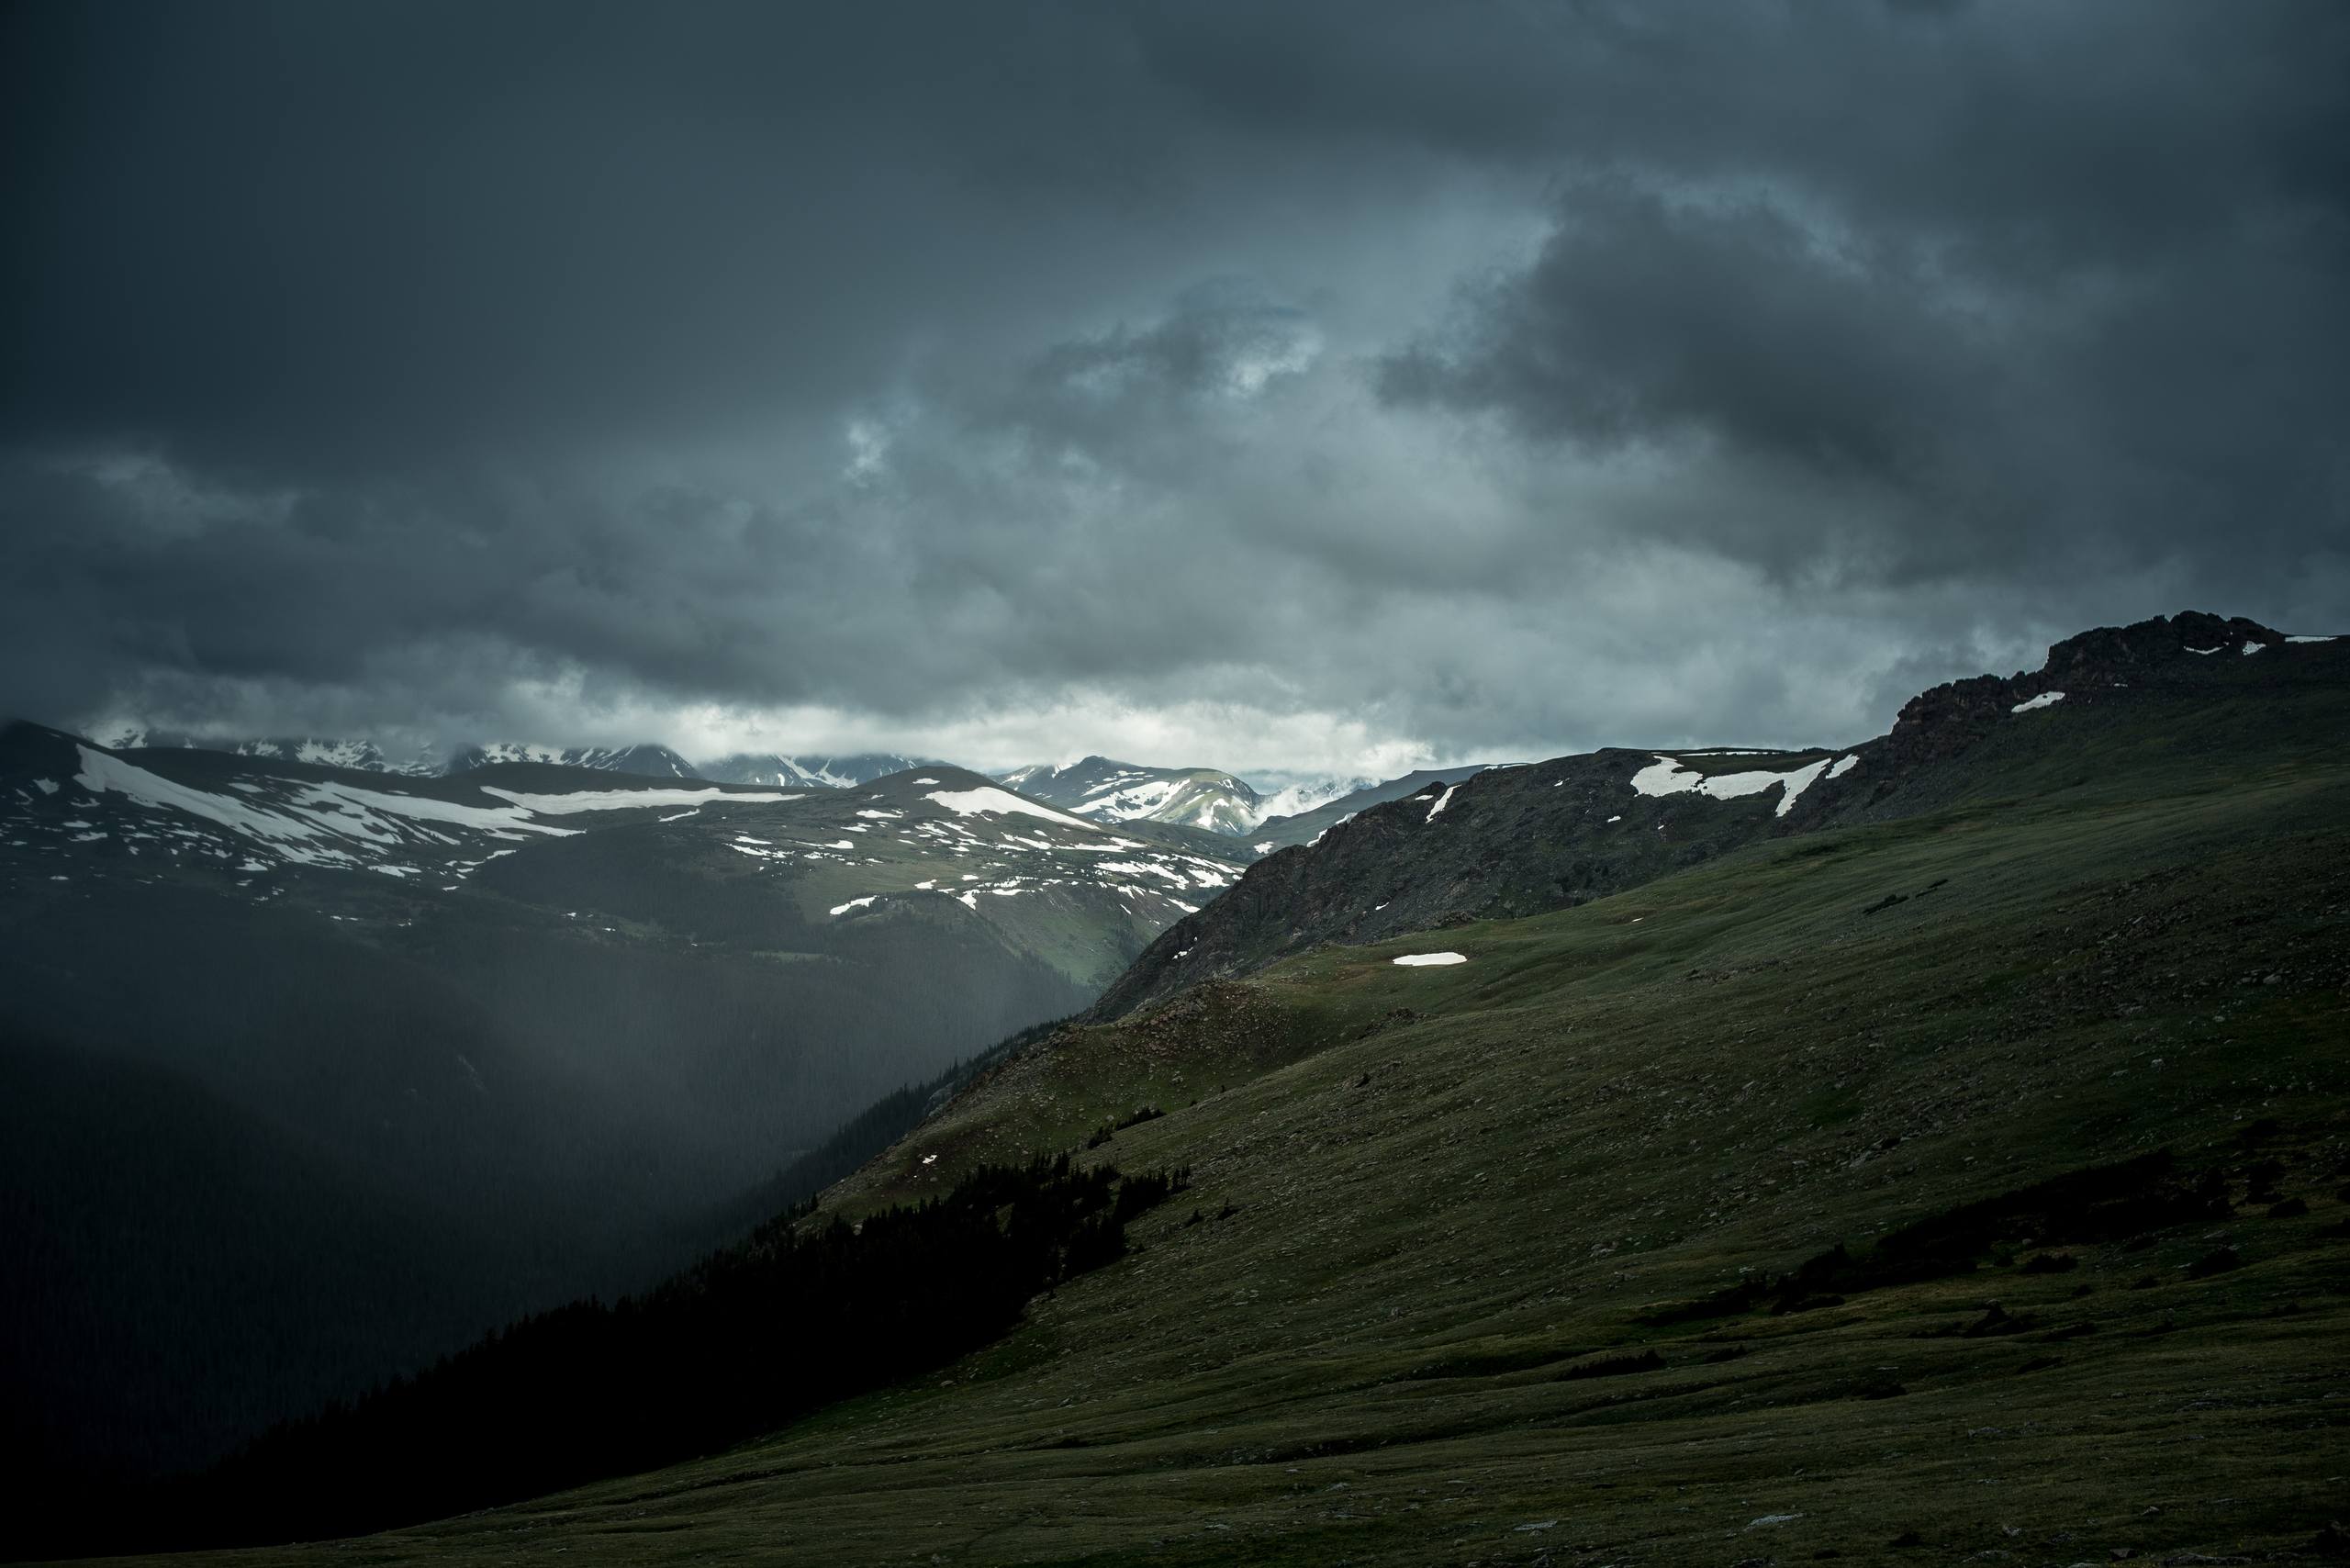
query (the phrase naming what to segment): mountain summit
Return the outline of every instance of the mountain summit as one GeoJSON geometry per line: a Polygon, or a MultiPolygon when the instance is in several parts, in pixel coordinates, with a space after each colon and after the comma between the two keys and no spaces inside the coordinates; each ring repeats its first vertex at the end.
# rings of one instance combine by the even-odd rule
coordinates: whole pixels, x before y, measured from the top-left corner
{"type": "Polygon", "coordinates": [[[1153,822],[1193,827],[1227,834],[1246,834],[1259,819],[1262,808],[1259,792],[1234,776],[1217,769],[1152,767],[1091,756],[1069,766],[1031,765],[995,776],[1013,789],[1087,817],[1112,822],[1153,822]]]}

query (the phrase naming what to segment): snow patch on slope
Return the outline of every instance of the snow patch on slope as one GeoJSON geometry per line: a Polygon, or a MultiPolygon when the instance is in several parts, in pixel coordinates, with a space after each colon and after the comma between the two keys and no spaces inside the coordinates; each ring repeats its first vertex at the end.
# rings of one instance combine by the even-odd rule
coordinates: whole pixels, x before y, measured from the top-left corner
{"type": "Polygon", "coordinates": [[[315,864],[352,864],[352,857],[332,841],[380,848],[397,846],[412,834],[439,835],[413,824],[431,821],[511,839],[526,834],[570,837],[575,831],[532,821],[520,806],[486,807],[363,790],[338,783],[305,785],[285,802],[272,804],[214,793],[178,783],[103,751],[79,746],[81,767],[74,782],[94,793],[118,792],[143,805],[183,812],[264,844],[283,857],[315,864]]]}
{"type": "Polygon", "coordinates": [[[983,814],[1024,814],[1091,832],[1100,832],[1099,828],[1076,817],[1045,807],[1001,788],[984,787],[962,791],[939,790],[929,792],[925,798],[960,815],[983,814]]]}
{"type": "Polygon", "coordinates": [[[1659,755],[1651,765],[1638,771],[1629,781],[1636,792],[1644,796],[1658,797],[1696,792],[1724,801],[1762,793],[1777,785],[1785,791],[1774,812],[1776,816],[1786,816],[1804,791],[1829,768],[1830,759],[1823,758],[1784,773],[1760,770],[1707,776],[1686,767],[1672,756],[1659,755]]]}
{"type": "Polygon", "coordinates": [[[596,791],[579,791],[550,794],[520,792],[485,785],[482,791],[510,801],[523,810],[537,814],[559,814],[650,807],[699,806],[719,801],[762,803],[776,803],[803,799],[802,794],[728,790],[714,787],[699,789],[660,788],[596,791]]]}

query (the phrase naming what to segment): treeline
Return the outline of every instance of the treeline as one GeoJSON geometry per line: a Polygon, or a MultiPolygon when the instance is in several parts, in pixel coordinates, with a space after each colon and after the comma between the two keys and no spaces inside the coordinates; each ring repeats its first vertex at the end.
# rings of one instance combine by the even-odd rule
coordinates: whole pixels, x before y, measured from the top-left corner
{"type": "Polygon", "coordinates": [[[274,1428],[226,1465],[165,1495],[163,1537],[118,1545],[252,1544],[363,1533],[520,1499],[722,1450],[843,1398],[946,1363],[1008,1331],[1032,1296],[1122,1255],[1128,1221],[1187,1185],[1187,1171],[1125,1176],[1113,1168],[1079,1169],[1065,1156],[974,1170],[943,1198],[810,1229],[783,1219],[645,1294],[610,1306],[586,1301],[523,1320],[428,1370],[342,1407],[274,1428]]]}

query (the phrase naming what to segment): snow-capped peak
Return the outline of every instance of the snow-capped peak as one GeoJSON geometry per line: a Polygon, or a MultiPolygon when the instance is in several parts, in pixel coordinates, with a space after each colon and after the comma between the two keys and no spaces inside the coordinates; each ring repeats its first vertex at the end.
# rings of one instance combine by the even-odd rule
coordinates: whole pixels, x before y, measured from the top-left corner
{"type": "Polygon", "coordinates": [[[1068,766],[1030,765],[996,776],[999,781],[1029,796],[1096,821],[1150,821],[1194,827],[1228,834],[1242,834],[1259,819],[1259,801],[1255,790],[1239,779],[1218,769],[1158,767],[1122,762],[1096,756],[1068,766]]]}

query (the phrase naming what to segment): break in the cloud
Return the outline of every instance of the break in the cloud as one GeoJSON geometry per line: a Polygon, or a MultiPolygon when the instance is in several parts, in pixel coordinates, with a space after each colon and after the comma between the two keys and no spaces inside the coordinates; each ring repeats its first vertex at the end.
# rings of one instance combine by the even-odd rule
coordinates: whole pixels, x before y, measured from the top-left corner
{"type": "Polygon", "coordinates": [[[2028,665],[2051,635],[2194,604],[2321,630],[2350,624],[2350,13],[2319,4],[1422,6],[458,6],[16,7],[6,19],[6,372],[0,388],[0,706],[61,722],[129,713],[184,728],[922,751],[991,765],[1101,750],[1158,761],[1353,771],[1611,743],[1844,739],[1879,728],[1910,690],[1957,673],[2028,665]]]}

